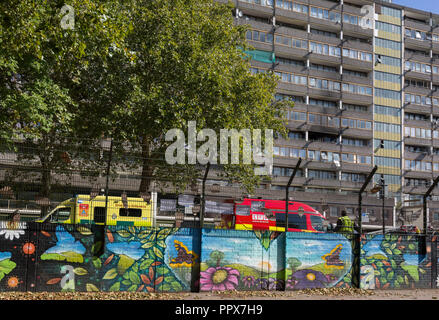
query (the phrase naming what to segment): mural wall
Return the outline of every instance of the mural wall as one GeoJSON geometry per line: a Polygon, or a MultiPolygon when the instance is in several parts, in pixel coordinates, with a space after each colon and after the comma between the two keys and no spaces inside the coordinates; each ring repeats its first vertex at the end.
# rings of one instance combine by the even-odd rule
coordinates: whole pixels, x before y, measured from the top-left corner
{"type": "Polygon", "coordinates": [[[368,289],[428,288],[437,284],[437,238],[429,239],[426,255],[421,251],[422,241],[416,236],[387,235],[363,236],[359,242],[339,234],[289,233],[226,230],[175,228],[106,227],[95,226],[47,225],[22,222],[18,223],[0,223],[0,291],[116,291],[161,292],[242,290],[297,290],[311,288],[346,287],[357,286],[356,279],[360,279],[360,288],[368,289]],[[354,254],[356,247],[359,254],[354,254]],[[356,262],[360,263],[356,269],[356,262]]]}
{"type": "MultiPolygon", "coordinates": [[[[408,235],[387,234],[385,235],[363,236],[361,242],[361,288],[366,289],[400,289],[431,288],[432,259],[431,250],[431,238],[427,245],[427,251],[424,255],[423,250],[422,236],[408,235]]],[[[435,259],[433,268],[437,267],[437,259],[435,259]]],[[[437,246],[432,248],[438,250],[437,246]]]]}

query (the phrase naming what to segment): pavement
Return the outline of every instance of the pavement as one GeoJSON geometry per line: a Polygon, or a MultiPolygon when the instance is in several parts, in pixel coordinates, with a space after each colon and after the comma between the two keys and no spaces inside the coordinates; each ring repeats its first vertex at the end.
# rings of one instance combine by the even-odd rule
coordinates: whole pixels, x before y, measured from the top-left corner
{"type": "Polygon", "coordinates": [[[17,300],[131,300],[219,300],[321,300],[439,300],[439,289],[386,290],[367,290],[339,288],[327,288],[323,289],[312,289],[296,291],[239,291],[190,293],[154,293],[132,292],[37,292],[0,292],[0,301],[17,300]]]}

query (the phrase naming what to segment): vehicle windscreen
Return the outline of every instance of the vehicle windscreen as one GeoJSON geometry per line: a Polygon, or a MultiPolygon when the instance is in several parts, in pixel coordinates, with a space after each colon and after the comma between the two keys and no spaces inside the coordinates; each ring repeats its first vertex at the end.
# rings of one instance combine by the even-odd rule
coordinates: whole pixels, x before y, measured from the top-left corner
{"type": "MultiPolygon", "coordinates": [[[[307,230],[306,215],[299,216],[301,215],[294,213],[289,213],[288,216],[288,227],[291,229],[300,229],[307,230]]],[[[277,214],[276,212],[276,226],[283,227],[285,226],[285,213],[278,212],[277,214]]]]}
{"type": "Polygon", "coordinates": [[[324,231],[324,222],[322,217],[315,215],[310,215],[310,219],[312,227],[317,231],[324,231]]]}

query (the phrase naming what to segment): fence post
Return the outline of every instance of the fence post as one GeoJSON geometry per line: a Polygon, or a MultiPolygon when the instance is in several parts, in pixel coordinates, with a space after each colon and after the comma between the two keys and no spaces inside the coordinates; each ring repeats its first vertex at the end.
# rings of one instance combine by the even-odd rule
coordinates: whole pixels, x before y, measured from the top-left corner
{"type": "Polygon", "coordinates": [[[430,255],[431,253],[431,260],[430,258],[431,264],[431,288],[432,288],[436,289],[438,284],[437,281],[437,275],[438,277],[437,268],[437,241],[437,236],[433,234],[430,238],[430,242],[431,250],[430,255]]]}

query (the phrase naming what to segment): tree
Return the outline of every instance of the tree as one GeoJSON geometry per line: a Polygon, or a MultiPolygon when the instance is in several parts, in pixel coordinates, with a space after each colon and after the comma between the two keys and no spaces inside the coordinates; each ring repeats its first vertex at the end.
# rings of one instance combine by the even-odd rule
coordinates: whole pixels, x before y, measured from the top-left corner
{"type": "MultiPolygon", "coordinates": [[[[231,13],[231,7],[211,0],[173,0],[169,1],[151,0],[132,2],[129,12],[133,25],[133,29],[128,36],[129,49],[136,57],[133,72],[132,82],[135,89],[126,109],[126,122],[130,124],[126,133],[133,146],[139,149],[143,162],[141,163],[142,179],[139,191],[143,192],[149,189],[152,180],[168,180],[183,186],[201,176],[200,168],[188,165],[166,165],[163,154],[169,144],[163,138],[170,129],[181,129],[186,133],[189,121],[196,121],[197,129],[208,128],[214,130],[219,137],[220,129],[262,129],[273,129],[277,132],[284,132],[284,125],[279,117],[279,107],[273,103],[276,86],[276,79],[271,73],[251,75],[249,61],[242,52],[248,47],[244,38],[246,27],[239,25],[235,25],[231,13]]],[[[239,165],[224,165],[225,175],[229,180],[242,182],[247,188],[252,188],[260,179],[253,174],[253,166],[239,165]]]]}
{"type": "Polygon", "coordinates": [[[68,174],[82,170],[86,159],[77,157],[80,153],[89,152],[99,138],[108,134],[114,116],[118,114],[121,102],[125,100],[124,94],[130,91],[129,87],[122,85],[127,79],[122,69],[131,58],[123,43],[129,24],[126,15],[119,11],[120,6],[117,1],[97,1],[81,0],[71,1],[71,5],[74,9],[74,29],[65,29],[60,23],[62,19],[61,10],[65,3],[61,1],[47,1],[25,0],[4,2],[0,3],[0,31],[2,35],[0,42],[2,49],[0,56],[0,93],[2,97],[0,104],[0,148],[17,152],[17,145],[21,148],[18,159],[28,164],[33,160],[34,169],[40,173],[35,177],[41,184],[41,196],[49,198],[51,192],[53,173],[68,174]],[[101,116],[105,105],[107,108],[104,120],[92,121],[101,116]],[[87,143],[82,144],[80,138],[88,138],[87,143]]]}
{"type": "Polygon", "coordinates": [[[289,266],[292,271],[293,274],[301,264],[302,264],[300,260],[294,257],[290,257],[292,258],[288,258],[287,262],[289,266]]]}

